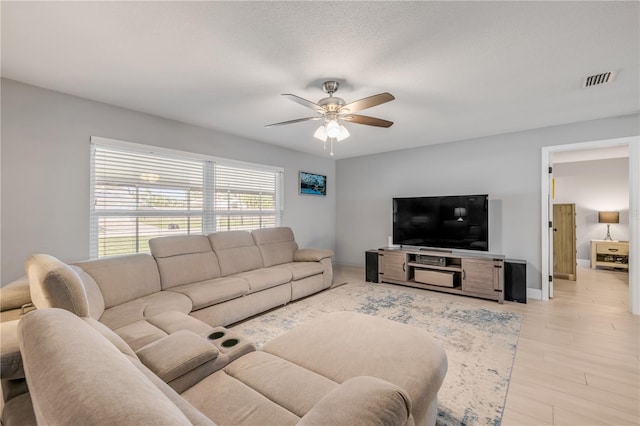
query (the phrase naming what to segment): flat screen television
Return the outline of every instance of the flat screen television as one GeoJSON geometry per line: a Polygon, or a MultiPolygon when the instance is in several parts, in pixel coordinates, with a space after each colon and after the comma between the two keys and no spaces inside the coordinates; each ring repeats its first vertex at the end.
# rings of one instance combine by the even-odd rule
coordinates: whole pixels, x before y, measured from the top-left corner
{"type": "Polygon", "coordinates": [[[488,195],[466,195],[464,196],[440,196],[393,198],[393,243],[405,246],[416,246],[423,247],[488,251],[488,195]]]}

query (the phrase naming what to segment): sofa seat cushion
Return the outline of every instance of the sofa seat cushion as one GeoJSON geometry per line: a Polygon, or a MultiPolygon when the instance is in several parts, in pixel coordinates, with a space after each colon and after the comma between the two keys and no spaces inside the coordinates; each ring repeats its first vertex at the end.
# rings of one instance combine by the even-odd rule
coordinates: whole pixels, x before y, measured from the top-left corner
{"type": "Polygon", "coordinates": [[[261,351],[257,351],[248,354],[233,362],[224,368],[225,373],[263,395],[280,406],[300,417],[304,416],[314,405],[333,390],[338,387],[337,383],[313,372],[283,359],[261,351]]]}
{"type": "Polygon", "coordinates": [[[83,320],[98,332],[104,336],[108,340],[122,353],[131,357],[137,359],[137,356],[133,350],[126,342],[123,338],[116,333],[105,325],[89,317],[84,317],[83,320]]]}
{"type": "Polygon", "coordinates": [[[175,311],[168,311],[142,319],[113,330],[119,336],[136,352],[146,346],[171,334],[184,330],[188,330],[200,336],[205,337],[213,331],[212,327],[195,318],[188,315],[183,312],[175,311]]]}
{"type": "Polygon", "coordinates": [[[224,370],[219,370],[180,394],[184,399],[218,425],[276,425],[281,426],[294,425],[301,419],[291,412],[275,403],[265,396],[236,379],[228,375],[224,370]]]}
{"type": "Polygon", "coordinates": [[[188,314],[192,309],[192,302],[188,297],[182,294],[171,291],[158,291],[158,292],[106,309],[99,320],[108,327],[114,330],[121,328],[127,325],[164,312],[173,311],[181,312],[188,314]]]}
{"type": "Polygon", "coordinates": [[[136,351],[147,345],[165,337],[168,333],[165,332],[147,321],[143,319],[112,330],[130,346],[132,350],[136,351]]]}
{"type": "Polygon", "coordinates": [[[247,280],[241,278],[225,277],[174,287],[169,290],[186,295],[191,301],[193,305],[192,310],[197,310],[236,298],[245,295],[249,293],[249,284],[247,280]]]}
{"type": "Polygon", "coordinates": [[[285,284],[291,281],[293,276],[292,272],[288,269],[272,267],[273,268],[261,268],[256,270],[239,273],[233,276],[235,277],[242,278],[248,281],[250,290],[251,293],[278,286],[278,285],[285,284]]]}
{"type": "Polygon", "coordinates": [[[371,376],[380,378],[405,390],[413,404],[412,413],[416,424],[426,424],[434,413],[432,404],[447,372],[447,358],[442,346],[424,330],[385,319],[352,312],[335,312],[320,316],[266,343],[263,348],[264,351],[288,360],[302,367],[307,368],[336,382],[340,383],[357,376],[371,376]]]}
{"type": "Polygon", "coordinates": [[[293,281],[300,280],[312,276],[322,274],[324,271],[324,267],[321,263],[317,262],[292,262],[283,264],[277,266],[277,268],[285,269],[291,272],[293,281]]]}

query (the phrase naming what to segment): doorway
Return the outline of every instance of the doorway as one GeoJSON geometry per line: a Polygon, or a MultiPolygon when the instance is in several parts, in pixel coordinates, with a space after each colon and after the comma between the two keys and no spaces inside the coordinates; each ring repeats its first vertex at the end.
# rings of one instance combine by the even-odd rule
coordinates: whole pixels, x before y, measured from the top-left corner
{"type": "Polygon", "coordinates": [[[551,209],[553,201],[551,197],[553,192],[552,181],[552,172],[553,154],[574,151],[623,146],[627,146],[629,151],[629,244],[630,248],[629,281],[629,310],[635,314],[640,314],[640,239],[636,237],[640,230],[639,218],[640,196],[640,139],[636,137],[623,138],[546,147],[542,147],[541,190],[541,216],[542,220],[541,239],[541,268],[542,276],[546,278],[542,280],[542,300],[548,300],[553,294],[553,283],[552,270],[554,261],[553,256],[553,233],[551,227],[551,219],[553,214],[551,209]]]}

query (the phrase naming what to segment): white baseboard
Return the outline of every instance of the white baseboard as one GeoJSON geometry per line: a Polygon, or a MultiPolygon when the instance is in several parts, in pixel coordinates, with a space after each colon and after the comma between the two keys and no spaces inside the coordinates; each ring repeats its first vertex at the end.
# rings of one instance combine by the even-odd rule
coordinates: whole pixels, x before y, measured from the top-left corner
{"type": "Polygon", "coordinates": [[[537,289],[527,288],[527,298],[529,299],[533,299],[542,300],[542,291],[541,289],[537,289]]]}

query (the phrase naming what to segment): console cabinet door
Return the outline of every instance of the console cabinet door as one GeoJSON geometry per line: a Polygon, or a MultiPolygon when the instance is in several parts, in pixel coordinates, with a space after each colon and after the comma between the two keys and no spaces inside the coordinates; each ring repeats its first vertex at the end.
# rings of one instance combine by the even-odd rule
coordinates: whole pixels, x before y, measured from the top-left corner
{"type": "Polygon", "coordinates": [[[403,252],[392,252],[386,251],[379,254],[379,275],[380,281],[388,279],[404,281],[408,281],[408,269],[406,263],[407,255],[403,252]]]}
{"type": "Polygon", "coordinates": [[[498,298],[498,291],[501,287],[501,273],[502,269],[497,268],[496,261],[489,259],[462,259],[463,271],[462,290],[467,292],[492,296],[498,298]]]}

